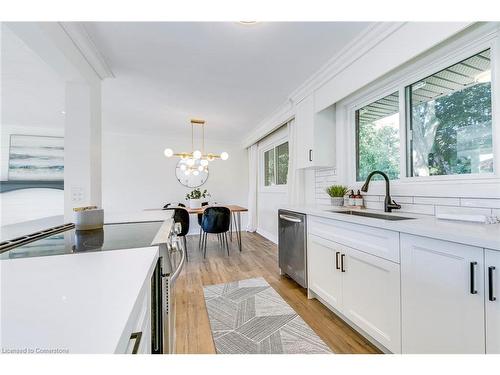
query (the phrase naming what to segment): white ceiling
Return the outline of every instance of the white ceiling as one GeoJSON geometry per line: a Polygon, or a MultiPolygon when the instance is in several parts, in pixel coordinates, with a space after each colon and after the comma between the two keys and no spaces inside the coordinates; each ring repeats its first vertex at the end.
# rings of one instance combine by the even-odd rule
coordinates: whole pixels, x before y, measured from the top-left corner
{"type": "Polygon", "coordinates": [[[132,131],[149,131],[189,135],[187,125],[191,117],[200,117],[207,120],[207,137],[240,142],[248,133],[285,101],[290,93],[300,85],[364,29],[369,25],[361,22],[269,23],[259,23],[252,25],[244,25],[234,22],[214,23],[178,22],[137,23],[133,22],[99,22],[85,24],[86,29],[111,68],[116,78],[103,81],[103,125],[106,129],[132,131]]]}
{"type": "Polygon", "coordinates": [[[2,111],[1,124],[13,125],[64,128],[64,117],[63,113],[65,106],[65,85],[64,80],[15,34],[3,23],[1,29],[1,103],[2,111]]]}

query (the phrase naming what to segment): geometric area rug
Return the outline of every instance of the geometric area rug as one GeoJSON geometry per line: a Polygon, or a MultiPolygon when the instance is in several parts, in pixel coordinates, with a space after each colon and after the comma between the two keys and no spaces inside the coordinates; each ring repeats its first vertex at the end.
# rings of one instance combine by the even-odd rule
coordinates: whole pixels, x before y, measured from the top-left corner
{"type": "Polygon", "coordinates": [[[327,346],[303,320],[281,297],[263,278],[255,278],[222,284],[205,286],[204,291],[205,300],[216,350],[218,354],[332,354],[331,350],[327,346]]]}

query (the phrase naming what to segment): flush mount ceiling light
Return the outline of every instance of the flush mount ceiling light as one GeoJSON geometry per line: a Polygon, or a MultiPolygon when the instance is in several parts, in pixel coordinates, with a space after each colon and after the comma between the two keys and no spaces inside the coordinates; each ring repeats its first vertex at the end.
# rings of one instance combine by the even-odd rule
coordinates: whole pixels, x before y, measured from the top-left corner
{"type": "Polygon", "coordinates": [[[243,25],[253,25],[258,23],[258,21],[239,21],[237,22],[243,25]]]}
{"type": "Polygon", "coordinates": [[[164,155],[168,158],[174,156],[186,160],[187,166],[185,172],[187,174],[192,173],[196,175],[201,171],[208,166],[209,162],[217,159],[226,160],[230,157],[226,151],[219,154],[211,153],[205,153],[204,128],[205,120],[197,119],[191,119],[191,131],[192,151],[188,152],[174,153],[173,149],[167,147],[164,151],[164,155]],[[194,149],[194,131],[196,125],[201,128],[202,135],[201,140],[201,149],[194,149]]]}

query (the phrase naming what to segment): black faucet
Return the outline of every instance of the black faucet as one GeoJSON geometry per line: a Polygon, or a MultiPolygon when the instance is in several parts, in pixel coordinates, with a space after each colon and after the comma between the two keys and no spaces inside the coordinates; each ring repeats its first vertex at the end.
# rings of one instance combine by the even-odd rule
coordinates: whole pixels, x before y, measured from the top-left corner
{"type": "Polygon", "coordinates": [[[384,172],[378,171],[372,171],[368,176],[364,184],[361,188],[361,191],[366,192],[368,191],[369,184],[372,177],[376,174],[380,174],[385,180],[386,192],[384,204],[384,211],[387,212],[391,212],[393,208],[394,209],[399,209],[402,207],[401,206],[392,200],[390,196],[389,178],[388,177],[384,172]]]}

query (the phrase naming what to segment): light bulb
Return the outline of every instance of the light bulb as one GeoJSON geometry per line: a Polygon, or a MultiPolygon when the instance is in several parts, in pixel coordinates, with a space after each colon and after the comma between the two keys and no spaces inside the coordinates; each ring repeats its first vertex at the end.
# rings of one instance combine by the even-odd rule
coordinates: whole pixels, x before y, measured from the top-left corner
{"type": "Polygon", "coordinates": [[[200,162],[201,166],[207,166],[209,164],[208,160],[204,159],[203,158],[200,162]]]}
{"type": "Polygon", "coordinates": [[[200,172],[204,170],[204,167],[200,165],[199,167],[198,165],[198,171],[200,171],[200,172]]]}
{"type": "Polygon", "coordinates": [[[184,172],[187,177],[190,173],[190,170],[188,169],[184,172]]]}
{"type": "Polygon", "coordinates": [[[220,154],[220,158],[223,160],[227,160],[229,158],[229,154],[227,152],[223,152],[220,154]]]}
{"type": "Polygon", "coordinates": [[[198,176],[199,175],[199,171],[198,170],[194,170],[193,173],[193,175],[198,176]]]}
{"type": "Polygon", "coordinates": [[[173,150],[169,148],[166,148],[164,151],[164,155],[169,158],[173,156],[173,150]]]}
{"type": "Polygon", "coordinates": [[[187,159],[187,160],[186,162],[188,166],[193,166],[195,162],[195,160],[193,159],[187,159]]]}
{"type": "Polygon", "coordinates": [[[184,171],[185,171],[187,167],[186,166],[185,164],[181,164],[180,167],[181,170],[184,171]]]}
{"type": "Polygon", "coordinates": [[[199,150],[195,150],[193,153],[193,158],[196,159],[200,159],[202,155],[200,151],[199,150]]]}

